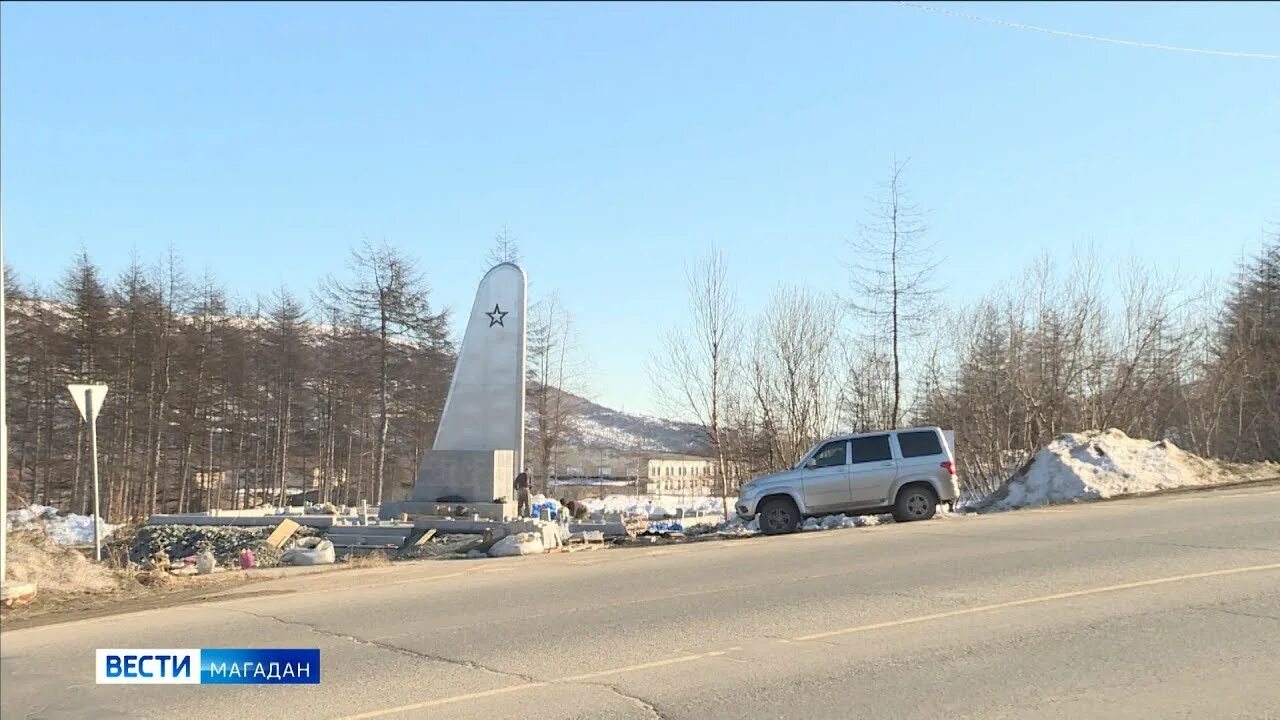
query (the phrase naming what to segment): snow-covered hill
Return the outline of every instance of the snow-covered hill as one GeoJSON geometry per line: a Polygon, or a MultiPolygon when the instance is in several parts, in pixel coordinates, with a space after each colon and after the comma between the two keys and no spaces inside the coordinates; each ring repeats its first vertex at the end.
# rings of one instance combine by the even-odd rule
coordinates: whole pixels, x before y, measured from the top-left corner
{"type": "MultiPolygon", "coordinates": [[[[563,445],[579,449],[596,448],[631,451],[703,455],[707,452],[705,440],[699,427],[691,424],[644,415],[626,413],[603,406],[565,391],[565,402],[574,408],[569,435],[563,445]]],[[[525,411],[529,414],[528,426],[531,430],[537,427],[535,420],[536,410],[531,402],[525,411]]]]}

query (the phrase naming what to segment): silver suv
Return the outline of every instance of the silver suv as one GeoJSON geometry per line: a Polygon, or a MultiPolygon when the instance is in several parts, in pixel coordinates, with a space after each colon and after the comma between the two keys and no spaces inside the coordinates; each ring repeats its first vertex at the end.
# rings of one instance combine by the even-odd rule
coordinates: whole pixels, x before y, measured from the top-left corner
{"type": "Polygon", "coordinates": [[[770,534],[793,532],[804,517],[836,513],[867,514],[889,511],[900,522],[932,518],[939,502],[952,503],[958,496],[954,456],[948,434],[936,427],[895,430],[836,437],[822,441],[809,451],[793,469],[756,478],[741,487],[736,509],[739,516],[748,519],[758,516],[761,531],[770,534]]]}

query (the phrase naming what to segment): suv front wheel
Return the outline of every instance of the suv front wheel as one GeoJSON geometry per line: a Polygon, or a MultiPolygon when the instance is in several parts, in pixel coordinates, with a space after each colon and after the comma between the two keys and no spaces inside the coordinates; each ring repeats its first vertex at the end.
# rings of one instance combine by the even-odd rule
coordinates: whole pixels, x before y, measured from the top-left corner
{"type": "Polygon", "coordinates": [[[794,532],[800,521],[800,515],[793,501],[788,498],[769,498],[762,503],[758,514],[760,530],[767,535],[773,535],[794,532]]]}
{"type": "Polygon", "coordinates": [[[934,490],[927,485],[917,484],[906,487],[899,491],[893,509],[894,519],[898,522],[904,522],[929,519],[934,516],[938,502],[938,497],[934,490]]]}

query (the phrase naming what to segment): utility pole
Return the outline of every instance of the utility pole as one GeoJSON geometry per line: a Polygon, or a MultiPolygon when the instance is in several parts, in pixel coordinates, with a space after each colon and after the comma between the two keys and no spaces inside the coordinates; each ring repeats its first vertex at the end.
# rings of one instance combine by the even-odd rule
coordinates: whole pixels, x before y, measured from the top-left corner
{"type": "Polygon", "coordinates": [[[0,234],[0,585],[7,585],[7,484],[8,476],[7,457],[8,453],[7,408],[7,390],[6,386],[7,366],[5,345],[6,323],[3,271],[3,238],[0,234]]]}

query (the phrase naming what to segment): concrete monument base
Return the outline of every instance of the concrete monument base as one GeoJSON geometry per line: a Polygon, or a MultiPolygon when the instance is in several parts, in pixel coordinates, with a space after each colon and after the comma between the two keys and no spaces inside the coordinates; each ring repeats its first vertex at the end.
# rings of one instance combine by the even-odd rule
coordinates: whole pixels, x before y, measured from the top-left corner
{"type": "Polygon", "coordinates": [[[516,519],[518,507],[516,502],[510,501],[502,503],[482,502],[437,503],[420,502],[410,500],[383,504],[379,509],[379,519],[394,519],[405,513],[412,518],[424,517],[470,519],[478,515],[480,519],[488,521],[502,521],[516,519]]]}
{"type": "Polygon", "coordinates": [[[499,521],[515,517],[517,511],[513,486],[515,452],[511,450],[430,450],[424,456],[410,499],[402,502],[383,503],[379,510],[379,517],[386,519],[398,517],[402,512],[411,515],[469,518],[475,515],[499,521]]]}
{"type": "Polygon", "coordinates": [[[513,488],[515,454],[514,450],[430,450],[424,456],[410,500],[422,503],[491,503],[498,501],[515,499],[513,488]]]}

